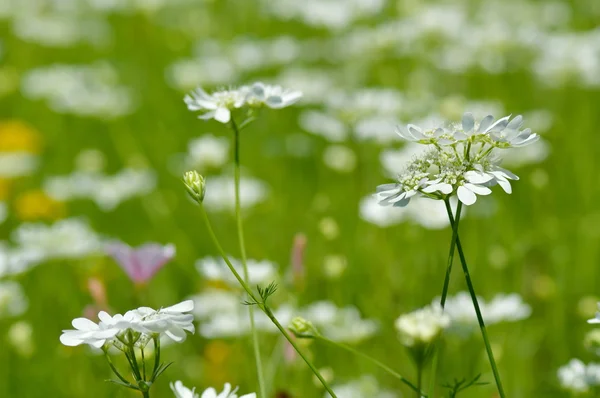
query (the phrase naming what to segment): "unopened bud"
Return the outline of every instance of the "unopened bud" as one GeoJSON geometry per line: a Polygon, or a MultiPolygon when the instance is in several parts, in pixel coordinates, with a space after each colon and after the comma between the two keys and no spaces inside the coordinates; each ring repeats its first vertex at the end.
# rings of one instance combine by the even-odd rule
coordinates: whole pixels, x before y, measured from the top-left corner
{"type": "Polygon", "coordinates": [[[200,204],[203,200],[205,195],[205,181],[203,177],[196,171],[187,171],[183,177],[183,181],[186,187],[187,191],[191,198],[200,204]]]}
{"type": "Polygon", "coordinates": [[[288,328],[295,336],[299,338],[306,337],[314,337],[319,335],[319,334],[313,323],[301,317],[294,317],[288,327],[288,328]]]}

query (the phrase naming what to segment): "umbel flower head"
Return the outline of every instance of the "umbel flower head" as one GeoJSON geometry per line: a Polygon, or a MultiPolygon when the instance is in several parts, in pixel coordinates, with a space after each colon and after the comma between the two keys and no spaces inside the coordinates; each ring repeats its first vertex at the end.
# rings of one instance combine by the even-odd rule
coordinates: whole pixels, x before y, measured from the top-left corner
{"type": "Polygon", "coordinates": [[[176,342],[183,342],[186,338],[186,332],[194,334],[193,315],[189,314],[193,309],[194,305],[191,299],[178,304],[157,310],[147,307],[142,307],[127,312],[123,315],[119,314],[112,316],[102,310],[98,315],[100,322],[96,323],[86,318],[76,318],[71,322],[75,330],[64,330],[60,338],[61,343],[67,346],[75,346],[83,344],[87,344],[97,348],[108,348],[112,345],[122,351],[124,346],[135,345],[143,348],[152,338],[164,336],[176,342]]]}
{"type": "Polygon", "coordinates": [[[426,345],[431,343],[439,337],[444,329],[450,325],[450,318],[445,314],[439,305],[432,305],[401,316],[395,322],[395,326],[401,341],[406,347],[413,347],[419,345],[426,345]]]}
{"type": "MultiPolygon", "coordinates": [[[[219,393],[212,387],[207,389],[200,395],[194,392],[196,388],[190,389],[183,385],[182,381],[177,381],[174,383],[170,383],[171,390],[172,390],[176,398],[238,398],[237,392],[238,388],[232,388],[231,384],[225,383],[223,392],[219,393]]],[[[256,393],[244,394],[246,395],[239,396],[239,398],[256,398],[256,393]]]]}
{"type": "Polygon", "coordinates": [[[199,118],[207,120],[212,119],[225,124],[230,122],[232,111],[243,108],[259,108],[265,106],[274,109],[280,109],[291,105],[297,102],[302,96],[301,92],[293,90],[285,89],[277,85],[268,85],[260,82],[256,82],[251,85],[247,85],[236,88],[232,88],[216,91],[211,94],[209,94],[200,87],[184,97],[184,101],[190,111],[205,111],[199,118]]]}
{"type": "Polygon", "coordinates": [[[510,180],[518,180],[517,176],[499,166],[498,150],[524,146],[536,142],[540,137],[529,129],[521,129],[524,119],[519,115],[512,119],[508,116],[496,120],[490,114],[477,123],[471,113],[465,113],[460,123],[428,129],[423,129],[410,123],[406,128],[400,126],[396,132],[403,139],[425,145],[428,147],[421,155],[414,158],[399,174],[395,183],[380,185],[377,189],[376,197],[381,205],[406,206],[414,195],[418,195],[436,199],[446,199],[455,194],[464,205],[474,204],[478,195],[490,195],[492,186],[499,185],[507,194],[512,192],[510,180]]]}

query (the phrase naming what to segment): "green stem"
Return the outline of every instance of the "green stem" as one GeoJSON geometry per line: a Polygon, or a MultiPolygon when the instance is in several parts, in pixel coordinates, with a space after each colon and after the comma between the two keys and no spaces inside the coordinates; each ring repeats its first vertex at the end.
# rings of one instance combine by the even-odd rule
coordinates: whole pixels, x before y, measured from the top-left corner
{"type": "MultiPolygon", "coordinates": [[[[505,395],[498,370],[490,344],[489,339],[476,294],[470,275],[462,246],[457,232],[456,239],[456,244],[464,275],[476,313],[479,325],[484,342],[487,354],[493,373],[500,398],[505,398],[505,395]]],[[[455,220],[450,208],[448,207],[448,214],[451,224],[454,229],[455,220]]],[[[459,222],[456,219],[456,224],[459,222]]]]}
{"type": "MultiPolygon", "coordinates": [[[[231,120],[231,126],[234,133],[234,168],[235,190],[235,207],[237,226],[237,230],[240,248],[244,277],[245,282],[249,284],[249,276],[243,230],[241,211],[240,184],[240,137],[239,130],[233,118],[231,120]]],[[[254,307],[249,305],[249,315],[253,346],[254,353],[257,370],[258,381],[260,393],[260,397],[267,398],[260,349],[258,339],[258,333],[255,324],[254,307]]]]}
{"type": "Polygon", "coordinates": [[[249,296],[252,302],[257,303],[258,307],[266,314],[284,336],[309,367],[320,381],[323,386],[333,398],[338,398],[320,373],[305,355],[301,351],[290,336],[281,325],[265,304],[260,302],[256,296],[239,274],[227,256],[219,242],[210,223],[208,216],[202,204],[200,204],[200,209],[208,231],[213,242],[219,253],[236,279],[249,296]]]}
{"type": "Polygon", "coordinates": [[[146,371],[145,358],[144,349],[143,347],[139,350],[141,350],[141,356],[142,368],[142,372],[143,380],[146,380],[146,371]]]}
{"type": "Polygon", "coordinates": [[[420,393],[422,385],[423,364],[424,363],[420,363],[417,368],[417,381],[418,391],[415,393],[417,394],[416,396],[417,398],[421,398],[421,393],[420,393]]]}
{"type": "Polygon", "coordinates": [[[428,394],[430,397],[434,397],[435,391],[435,384],[437,375],[438,355],[438,351],[439,347],[435,351],[433,355],[432,366],[429,384],[428,394]]]}
{"type": "Polygon", "coordinates": [[[143,398],[148,398],[150,397],[149,392],[150,391],[145,391],[141,390],[141,391],[143,398]]]}
{"type": "Polygon", "coordinates": [[[156,375],[160,365],[160,338],[158,335],[154,335],[153,338],[154,349],[155,353],[154,352],[155,358],[154,365],[151,380],[149,381],[153,382],[155,381],[156,375]]]}
{"type": "Polygon", "coordinates": [[[378,360],[345,344],[334,341],[327,338],[321,335],[317,335],[313,337],[313,338],[330,344],[347,351],[351,353],[367,360],[374,364],[399,380],[405,384],[413,390],[422,396],[426,396],[421,389],[416,386],[400,374],[378,360]]]}
{"type": "Polygon", "coordinates": [[[129,388],[137,390],[138,388],[132,384],[125,378],[120,374],[114,365],[108,353],[108,350],[104,349],[106,350],[104,350],[107,361],[110,367],[114,374],[118,377],[120,381],[127,385],[129,388]]]}
{"type": "MultiPolygon", "coordinates": [[[[451,222],[453,233],[452,231],[452,235],[449,253],[447,263],[446,271],[440,304],[443,310],[447,297],[454,255],[456,243],[458,235],[458,230],[460,218],[462,207],[462,202],[459,201],[457,206],[456,215],[456,222],[451,222]]],[[[444,201],[448,214],[452,214],[451,204],[448,198],[444,201]]]]}

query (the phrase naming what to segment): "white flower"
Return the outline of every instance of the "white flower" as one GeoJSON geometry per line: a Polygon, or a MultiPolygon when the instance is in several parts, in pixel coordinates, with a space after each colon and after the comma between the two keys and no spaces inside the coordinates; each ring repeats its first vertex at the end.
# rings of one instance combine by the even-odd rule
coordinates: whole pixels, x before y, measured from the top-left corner
{"type": "Polygon", "coordinates": [[[435,340],[450,323],[450,318],[444,313],[439,305],[432,305],[401,316],[395,322],[395,326],[399,334],[399,338],[403,344],[409,347],[430,343],[435,340]]]}
{"type": "Polygon", "coordinates": [[[0,153],[0,177],[5,178],[13,178],[25,176],[33,174],[36,170],[39,164],[39,159],[37,155],[24,152],[11,152],[7,153],[0,153]]]}
{"type": "Polygon", "coordinates": [[[291,105],[297,102],[302,97],[302,93],[298,91],[286,89],[278,85],[268,85],[261,82],[255,82],[250,88],[248,98],[247,100],[249,104],[254,106],[259,105],[265,105],[270,108],[275,109],[280,109],[291,105]]]}
{"type": "Polygon", "coordinates": [[[184,101],[190,111],[207,111],[198,118],[202,119],[214,119],[222,123],[228,123],[231,119],[231,111],[240,108],[245,105],[248,93],[248,87],[243,87],[239,89],[233,89],[218,91],[211,94],[206,93],[203,89],[198,88],[185,96],[184,101]]]}
{"type": "Polygon", "coordinates": [[[199,395],[195,393],[195,388],[194,388],[190,390],[189,388],[185,387],[181,381],[177,381],[174,383],[170,383],[170,387],[174,394],[176,398],[199,398],[199,395]]]}
{"type": "Polygon", "coordinates": [[[17,282],[9,281],[0,282],[0,319],[7,317],[18,316],[24,313],[28,306],[28,301],[21,286],[17,282]]]}
{"type": "Polygon", "coordinates": [[[82,344],[88,344],[97,348],[113,343],[119,348],[121,343],[113,340],[118,336],[124,336],[130,331],[140,333],[138,342],[143,345],[156,335],[164,336],[176,342],[181,342],[186,339],[186,331],[194,334],[193,315],[185,313],[193,310],[193,301],[189,300],[175,305],[158,310],[147,307],[142,307],[127,312],[123,315],[119,314],[112,316],[102,310],[97,316],[101,321],[97,324],[87,318],[76,318],[71,322],[75,330],[64,330],[59,340],[66,346],[75,346],[82,344]]]}
{"type": "Polygon", "coordinates": [[[185,165],[189,168],[195,168],[204,169],[210,167],[221,167],[227,162],[229,150],[229,142],[227,138],[223,137],[216,137],[211,134],[207,134],[193,140],[188,143],[188,152],[186,156],[185,165]]]}
{"type": "MultiPolygon", "coordinates": [[[[234,180],[232,176],[225,175],[221,176],[215,176],[206,180],[206,194],[203,201],[204,206],[208,209],[215,211],[234,211],[235,207],[235,203],[234,180]]],[[[263,181],[249,177],[242,177],[240,183],[240,187],[241,205],[243,209],[252,207],[260,203],[265,200],[268,194],[268,185],[263,181]]]]}
{"type": "Polygon", "coordinates": [[[574,392],[587,392],[592,387],[600,386],[600,364],[591,363],[587,365],[580,360],[576,359],[572,359],[569,363],[558,370],[558,376],[561,386],[564,388],[574,392]]]}
{"type": "MultiPolygon", "coordinates": [[[[364,375],[357,379],[344,384],[334,385],[332,387],[338,398],[397,398],[398,395],[390,391],[381,389],[376,379],[371,375],[364,375]]],[[[331,397],[326,393],[323,398],[331,397]]]]}
{"type": "MultiPolygon", "coordinates": [[[[196,261],[196,267],[199,273],[209,280],[217,280],[227,282],[233,286],[238,286],[237,280],[231,272],[226,264],[221,258],[213,257],[205,257],[196,261]]],[[[267,260],[258,260],[248,259],[247,264],[249,279],[249,284],[253,286],[270,282],[277,278],[277,271],[278,265],[267,260]]],[[[239,274],[243,276],[243,267],[240,260],[234,258],[230,258],[231,263],[239,274]]]]}
{"type": "Polygon", "coordinates": [[[323,335],[334,340],[347,343],[358,343],[371,337],[378,331],[379,326],[376,321],[368,319],[363,319],[358,309],[354,307],[350,306],[339,308],[333,303],[328,301],[320,301],[311,304],[305,308],[298,311],[301,316],[314,324],[323,335]]]}
{"type": "Polygon", "coordinates": [[[163,334],[175,342],[183,342],[187,336],[187,332],[194,333],[195,329],[193,322],[194,316],[188,313],[194,309],[194,302],[191,300],[187,300],[175,305],[157,310],[147,307],[141,307],[134,311],[136,315],[140,317],[138,321],[131,324],[132,329],[142,333],[151,334],[163,334]]]}
{"type": "Polygon", "coordinates": [[[72,325],[76,330],[63,330],[63,333],[60,338],[61,343],[67,346],[75,346],[83,344],[88,344],[96,348],[101,348],[109,340],[113,338],[122,331],[122,330],[116,322],[112,324],[107,324],[102,321],[98,324],[86,318],[76,318],[72,321],[72,325]]]}
{"type": "MultiPolygon", "coordinates": [[[[238,388],[232,389],[232,387],[229,383],[225,383],[224,389],[221,393],[217,393],[217,391],[212,387],[205,390],[199,398],[238,398],[237,392],[238,388]]],[[[238,397],[240,398],[256,398],[256,393],[250,393],[238,397]]]]}
{"type": "Polygon", "coordinates": [[[464,180],[461,185],[457,188],[457,195],[459,200],[466,205],[471,205],[476,202],[477,196],[475,195],[487,195],[491,194],[492,190],[483,185],[493,179],[493,177],[477,171],[467,171],[464,175],[464,180]]]}

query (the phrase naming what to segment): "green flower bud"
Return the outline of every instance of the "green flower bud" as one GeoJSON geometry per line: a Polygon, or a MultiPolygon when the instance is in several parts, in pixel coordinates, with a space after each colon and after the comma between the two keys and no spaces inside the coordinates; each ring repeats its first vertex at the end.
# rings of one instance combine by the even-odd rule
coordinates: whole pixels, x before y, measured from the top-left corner
{"type": "Polygon", "coordinates": [[[183,181],[186,187],[188,193],[192,199],[201,204],[204,198],[205,194],[205,181],[203,177],[195,170],[185,172],[183,177],[183,181]]]}
{"type": "Polygon", "coordinates": [[[288,328],[295,336],[299,338],[306,337],[314,337],[319,335],[319,333],[314,325],[309,321],[301,317],[294,317],[288,327],[288,328]]]}

